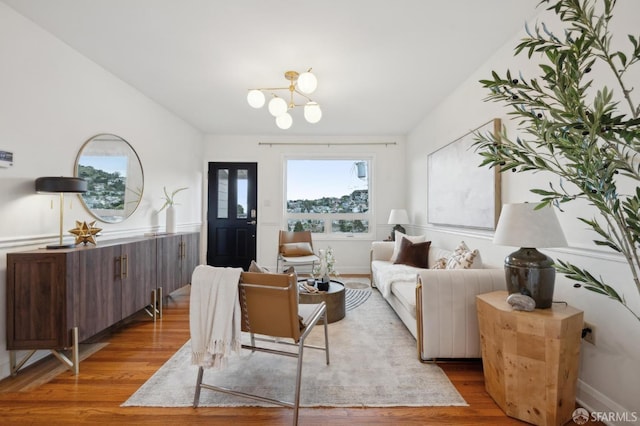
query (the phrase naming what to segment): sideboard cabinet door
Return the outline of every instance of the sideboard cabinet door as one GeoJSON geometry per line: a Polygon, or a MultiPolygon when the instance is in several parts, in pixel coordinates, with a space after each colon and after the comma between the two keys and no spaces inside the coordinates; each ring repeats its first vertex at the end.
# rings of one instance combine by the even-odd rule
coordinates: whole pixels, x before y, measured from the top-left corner
{"type": "Polygon", "coordinates": [[[158,286],[162,288],[163,295],[167,296],[174,291],[190,283],[192,274],[195,267],[199,262],[199,233],[186,233],[182,234],[173,234],[162,237],[158,239],[158,263],[159,267],[158,286]]]}
{"type": "Polygon", "coordinates": [[[6,290],[7,330],[7,350],[36,349],[62,349],[73,346],[69,330],[74,326],[74,317],[72,308],[74,304],[72,287],[79,281],[76,275],[78,260],[77,253],[51,252],[46,254],[34,253],[7,253],[7,286],[6,290]]]}
{"type": "Polygon", "coordinates": [[[116,323],[121,319],[121,301],[122,293],[120,284],[121,264],[121,245],[110,245],[79,251],[81,258],[78,274],[80,278],[76,289],[77,299],[76,299],[78,315],[79,341],[83,341],[116,323]]]}
{"type": "Polygon", "coordinates": [[[156,265],[157,249],[157,243],[155,239],[150,239],[127,244],[122,246],[120,279],[122,300],[121,304],[122,308],[121,317],[125,318],[137,312],[151,303],[151,292],[156,289],[157,271],[156,265]]]}
{"type": "Polygon", "coordinates": [[[197,233],[191,233],[182,235],[182,242],[183,246],[180,267],[181,274],[180,279],[181,286],[191,283],[191,279],[194,269],[199,263],[199,249],[200,235],[197,233]]]}

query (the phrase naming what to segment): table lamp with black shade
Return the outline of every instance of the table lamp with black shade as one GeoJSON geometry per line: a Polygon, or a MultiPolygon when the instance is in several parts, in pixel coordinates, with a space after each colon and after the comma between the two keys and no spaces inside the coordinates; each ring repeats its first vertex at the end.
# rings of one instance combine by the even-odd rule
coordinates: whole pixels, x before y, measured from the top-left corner
{"type": "Polygon", "coordinates": [[[537,308],[550,308],[552,304],[555,279],[555,271],[552,259],[536,249],[541,248],[562,247],[567,246],[567,242],[554,210],[551,206],[536,209],[537,203],[516,203],[503,206],[493,240],[494,244],[520,247],[520,249],[512,253],[505,258],[505,275],[509,294],[524,294],[533,298],[537,308]]]}
{"type": "Polygon", "coordinates": [[[389,216],[388,221],[389,225],[395,224],[391,232],[390,240],[395,240],[395,232],[396,230],[404,234],[406,234],[405,228],[401,224],[409,224],[408,212],[404,209],[392,209],[389,216]]]}
{"type": "Polygon", "coordinates": [[[77,194],[86,192],[88,188],[87,182],[85,179],[76,177],[59,177],[41,177],[36,179],[35,184],[35,190],[39,193],[59,193],[60,199],[60,214],[59,243],[47,245],[48,249],[70,248],[74,247],[75,243],[63,244],[63,228],[64,206],[64,193],[75,193],[77,194]]]}

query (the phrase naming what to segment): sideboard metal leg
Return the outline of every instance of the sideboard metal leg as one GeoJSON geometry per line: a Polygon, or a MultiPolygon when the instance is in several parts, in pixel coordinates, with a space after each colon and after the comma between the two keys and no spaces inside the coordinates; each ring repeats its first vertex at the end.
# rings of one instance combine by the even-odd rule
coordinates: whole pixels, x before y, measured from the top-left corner
{"type": "Polygon", "coordinates": [[[145,307],[145,311],[148,315],[152,317],[155,323],[157,319],[162,317],[162,312],[161,305],[162,301],[161,296],[161,288],[158,288],[151,291],[151,299],[150,304],[145,307]]]}
{"type": "Polygon", "coordinates": [[[63,353],[55,349],[49,349],[52,353],[59,361],[65,365],[72,371],[74,375],[79,375],[79,351],[78,332],[78,328],[74,327],[71,331],[72,335],[72,339],[73,343],[71,349],[71,360],[63,353]]]}
{"type": "Polygon", "coordinates": [[[74,375],[79,375],[79,364],[80,360],[79,355],[79,334],[78,327],[74,327],[72,331],[73,335],[72,359],[73,367],[73,371],[74,375]]]}
{"type": "Polygon", "coordinates": [[[16,365],[16,356],[15,351],[11,350],[9,350],[10,364],[10,368],[11,376],[15,376],[17,372],[16,365]]]}
{"type": "Polygon", "coordinates": [[[163,315],[163,291],[162,287],[158,287],[157,290],[158,297],[158,301],[159,315],[161,319],[163,315]]]}
{"type": "Polygon", "coordinates": [[[16,351],[12,350],[9,351],[10,357],[10,361],[11,375],[14,377],[23,366],[33,355],[37,350],[32,350],[29,352],[18,362],[16,356],[16,351]]]}
{"type": "MultiPolygon", "coordinates": [[[[71,353],[71,360],[62,352],[56,349],[48,349],[57,359],[73,372],[74,375],[79,374],[79,351],[78,332],[78,328],[74,327],[71,331],[72,342],[71,353]]],[[[30,351],[17,363],[16,352],[13,350],[9,350],[11,375],[15,376],[28,360],[34,355],[37,350],[35,349],[30,351]]]]}
{"type": "Polygon", "coordinates": [[[157,290],[155,289],[153,290],[152,291],[152,299],[151,303],[152,315],[154,322],[157,320],[158,316],[157,302],[158,298],[157,290]]]}
{"type": "Polygon", "coordinates": [[[154,288],[154,290],[152,290],[152,313],[154,323],[156,321],[158,317],[157,300],[157,292],[154,288]]]}

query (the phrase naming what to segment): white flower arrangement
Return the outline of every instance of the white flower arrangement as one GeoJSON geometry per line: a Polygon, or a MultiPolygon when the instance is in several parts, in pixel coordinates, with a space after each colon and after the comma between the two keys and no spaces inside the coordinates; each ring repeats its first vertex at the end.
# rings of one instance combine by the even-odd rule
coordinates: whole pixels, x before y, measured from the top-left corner
{"type": "Polygon", "coordinates": [[[320,260],[319,264],[315,265],[312,272],[314,276],[321,278],[331,276],[338,276],[339,274],[335,269],[335,259],[332,248],[329,247],[325,250],[319,250],[319,256],[320,260]]]}

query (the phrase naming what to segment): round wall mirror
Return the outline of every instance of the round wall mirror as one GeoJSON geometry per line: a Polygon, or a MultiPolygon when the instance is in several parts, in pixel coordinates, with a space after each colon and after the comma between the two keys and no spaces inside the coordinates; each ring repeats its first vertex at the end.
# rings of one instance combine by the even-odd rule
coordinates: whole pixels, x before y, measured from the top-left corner
{"type": "Polygon", "coordinates": [[[88,191],[79,195],[89,212],[98,220],[109,223],[118,223],[130,216],[137,208],[142,198],[144,183],[144,176],[141,162],[136,152],[128,142],[117,135],[104,133],[94,136],[84,143],[77,156],[75,166],[75,175],[88,181],[88,191]]]}

